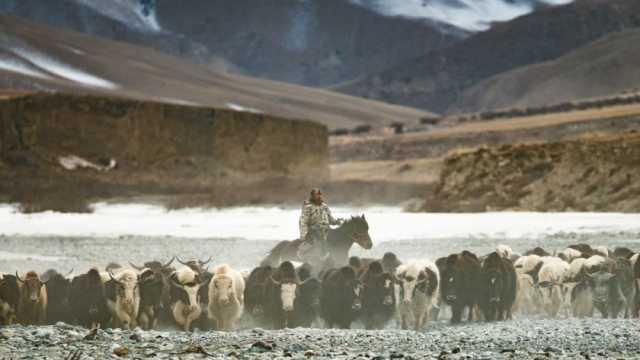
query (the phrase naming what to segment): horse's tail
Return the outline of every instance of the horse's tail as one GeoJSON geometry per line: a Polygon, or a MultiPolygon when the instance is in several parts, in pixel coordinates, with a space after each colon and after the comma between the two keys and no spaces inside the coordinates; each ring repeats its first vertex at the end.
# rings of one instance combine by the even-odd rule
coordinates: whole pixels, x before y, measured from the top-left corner
{"type": "Polygon", "coordinates": [[[283,257],[283,253],[288,246],[290,245],[290,241],[285,240],[280,242],[272,249],[268,253],[265,259],[261,261],[261,265],[268,265],[274,267],[278,267],[283,257]]]}

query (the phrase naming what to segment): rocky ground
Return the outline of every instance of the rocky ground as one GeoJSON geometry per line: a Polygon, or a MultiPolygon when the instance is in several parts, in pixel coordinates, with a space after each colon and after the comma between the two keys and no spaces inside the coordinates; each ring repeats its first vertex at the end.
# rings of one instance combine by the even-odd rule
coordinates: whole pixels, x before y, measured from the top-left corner
{"type": "Polygon", "coordinates": [[[80,360],[118,358],[191,359],[213,358],[220,359],[275,359],[279,358],[356,359],[574,359],[634,359],[640,357],[640,343],[637,339],[640,323],[634,320],[612,320],[591,319],[587,320],[519,320],[495,324],[476,323],[452,327],[443,321],[430,324],[427,330],[420,332],[393,330],[374,331],[350,330],[291,329],[278,331],[255,329],[228,333],[210,332],[194,333],[107,329],[95,332],[62,324],[43,327],[11,327],[0,329],[0,357],[4,359],[70,359],[80,360]]]}

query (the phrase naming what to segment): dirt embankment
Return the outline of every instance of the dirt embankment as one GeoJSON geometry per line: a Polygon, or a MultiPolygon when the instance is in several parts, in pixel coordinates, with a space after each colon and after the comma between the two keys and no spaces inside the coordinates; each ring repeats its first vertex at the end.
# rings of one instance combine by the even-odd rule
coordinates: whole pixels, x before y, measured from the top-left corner
{"type": "Polygon", "coordinates": [[[632,212],[640,211],[640,184],[637,180],[640,176],[640,134],[634,131],[622,135],[611,135],[554,143],[495,147],[448,157],[445,161],[437,189],[428,199],[423,210],[430,211],[478,211],[495,210],[572,211],[609,211],[632,212]]]}
{"type": "Polygon", "coordinates": [[[0,201],[20,202],[29,210],[53,209],[62,210],[82,210],[89,201],[120,196],[183,194],[208,194],[213,205],[231,205],[252,200],[245,188],[254,188],[259,184],[284,182],[294,184],[323,180],[328,175],[328,145],[326,127],[309,121],[291,120],[266,115],[209,108],[183,106],[101,97],[36,94],[25,96],[13,96],[0,100],[0,201]],[[64,166],[83,162],[91,165],[70,170],[64,166]]]}

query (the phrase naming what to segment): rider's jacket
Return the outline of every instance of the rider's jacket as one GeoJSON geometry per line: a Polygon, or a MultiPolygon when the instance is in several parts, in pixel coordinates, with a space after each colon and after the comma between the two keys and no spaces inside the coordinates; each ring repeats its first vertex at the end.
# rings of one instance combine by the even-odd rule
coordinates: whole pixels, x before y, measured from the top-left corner
{"type": "Polygon", "coordinates": [[[339,220],[333,217],[329,208],[324,202],[319,205],[309,201],[305,201],[303,205],[301,215],[299,221],[300,239],[305,239],[311,227],[315,225],[320,225],[328,227],[331,225],[336,225],[341,224],[339,220]]]}

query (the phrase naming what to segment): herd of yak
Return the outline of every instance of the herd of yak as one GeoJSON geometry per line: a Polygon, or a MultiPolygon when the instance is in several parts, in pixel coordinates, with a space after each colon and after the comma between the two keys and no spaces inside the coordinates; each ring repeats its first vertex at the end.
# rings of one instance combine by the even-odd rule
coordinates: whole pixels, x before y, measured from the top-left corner
{"type": "Polygon", "coordinates": [[[288,261],[262,265],[249,272],[240,272],[225,264],[209,269],[205,260],[177,261],[182,265],[177,269],[172,266],[174,259],[166,263],[151,261],[140,266],[130,263],[128,268],[111,263],[103,272],[96,269],[72,277],[50,270],[40,275],[32,271],[25,274],[0,274],[0,325],[19,324],[52,324],[63,322],[93,328],[110,327],[154,329],[175,327],[188,331],[195,329],[233,330],[246,325],[277,329],[316,326],[350,328],[354,322],[368,329],[380,329],[393,322],[403,329],[423,329],[429,320],[447,315],[454,324],[466,317],[470,320],[495,321],[510,319],[514,316],[589,317],[598,311],[603,317],[638,316],[640,300],[640,265],[637,254],[627,248],[592,247],[586,244],[576,244],[552,255],[539,247],[519,255],[504,245],[499,245],[494,252],[480,257],[466,250],[434,261],[400,261],[394,253],[387,253],[380,259],[351,257],[345,266],[315,271],[309,265],[288,261]]]}

